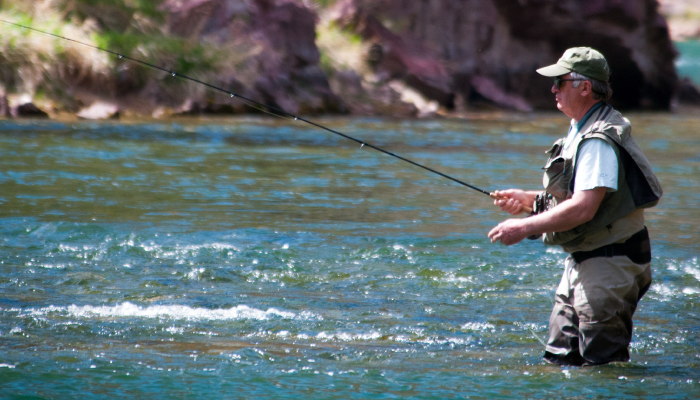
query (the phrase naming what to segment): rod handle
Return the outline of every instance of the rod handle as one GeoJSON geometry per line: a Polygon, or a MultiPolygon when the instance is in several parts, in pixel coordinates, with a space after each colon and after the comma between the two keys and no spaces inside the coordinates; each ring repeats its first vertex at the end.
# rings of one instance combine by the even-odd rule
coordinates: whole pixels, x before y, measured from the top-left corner
{"type": "MultiPolygon", "coordinates": [[[[489,196],[494,199],[499,200],[507,200],[507,198],[498,196],[494,193],[489,193],[489,196]]],[[[532,208],[524,205],[520,205],[522,206],[522,210],[528,213],[530,213],[534,210],[532,208]]]]}

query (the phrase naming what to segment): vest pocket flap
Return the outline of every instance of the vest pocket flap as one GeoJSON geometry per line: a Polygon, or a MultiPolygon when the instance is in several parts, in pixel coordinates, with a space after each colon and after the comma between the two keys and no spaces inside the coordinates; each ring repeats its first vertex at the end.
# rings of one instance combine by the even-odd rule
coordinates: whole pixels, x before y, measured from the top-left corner
{"type": "Polygon", "coordinates": [[[545,151],[545,154],[549,154],[551,156],[550,157],[558,155],[561,149],[564,139],[562,138],[556,141],[549,150],[545,151]]]}
{"type": "Polygon", "coordinates": [[[547,162],[543,168],[546,171],[547,175],[551,177],[552,175],[562,173],[564,169],[566,162],[565,158],[561,156],[558,157],[550,158],[547,162]]]}

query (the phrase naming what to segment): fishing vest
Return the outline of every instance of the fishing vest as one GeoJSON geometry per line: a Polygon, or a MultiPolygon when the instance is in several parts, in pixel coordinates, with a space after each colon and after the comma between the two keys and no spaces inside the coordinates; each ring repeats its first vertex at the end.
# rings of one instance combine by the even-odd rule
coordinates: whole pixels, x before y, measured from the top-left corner
{"type": "Polygon", "coordinates": [[[616,191],[606,193],[595,215],[591,220],[568,231],[544,233],[543,240],[545,244],[562,246],[565,252],[586,251],[617,242],[623,241],[645,227],[643,209],[655,206],[662,195],[662,190],[649,162],[631,136],[631,123],[608,104],[604,104],[593,112],[568,147],[563,149],[564,138],[557,140],[547,153],[549,158],[544,168],[545,172],[543,180],[545,191],[541,196],[542,204],[539,209],[550,209],[573,196],[577,154],[583,142],[595,138],[604,140],[614,149],[618,162],[618,187],[616,191]]]}

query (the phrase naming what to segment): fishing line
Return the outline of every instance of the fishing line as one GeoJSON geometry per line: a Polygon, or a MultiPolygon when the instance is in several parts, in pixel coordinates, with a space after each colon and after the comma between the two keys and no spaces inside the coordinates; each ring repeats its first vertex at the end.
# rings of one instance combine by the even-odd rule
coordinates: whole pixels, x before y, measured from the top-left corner
{"type": "Polygon", "coordinates": [[[540,337],[525,321],[522,317],[519,317],[521,320],[524,327],[529,330],[536,340],[540,342],[542,345],[546,347],[547,346],[546,342],[542,339],[540,337]]]}
{"type": "MultiPolygon", "coordinates": [[[[438,175],[464,186],[484,194],[492,198],[499,198],[495,194],[479,188],[463,181],[411,160],[361,140],[335,130],[269,105],[264,104],[205,82],[147,62],[124,55],[113,51],[76,40],[48,32],[0,19],[0,22],[72,42],[111,54],[121,59],[129,60],[148,67],[165,72],[175,77],[191,81],[205,86],[213,90],[230,95],[231,98],[235,98],[247,105],[258,110],[277,117],[297,121],[301,121],[315,127],[343,137],[360,144],[360,148],[368,147],[385,154],[391,156],[438,175]]],[[[529,208],[523,207],[527,212],[529,208]]]]}

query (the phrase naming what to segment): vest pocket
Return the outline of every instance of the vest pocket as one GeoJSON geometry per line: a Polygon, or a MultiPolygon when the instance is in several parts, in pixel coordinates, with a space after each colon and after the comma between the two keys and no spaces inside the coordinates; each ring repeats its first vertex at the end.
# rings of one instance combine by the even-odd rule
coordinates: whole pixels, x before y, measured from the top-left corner
{"type": "Polygon", "coordinates": [[[561,156],[550,159],[547,163],[544,168],[545,171],[546,191],[553,196],[561,200],[568,198],[570,193],[570,186],[572,174],[570,170],[571,166],[571,160],[566,160],[564,157],[561,156]]]}

